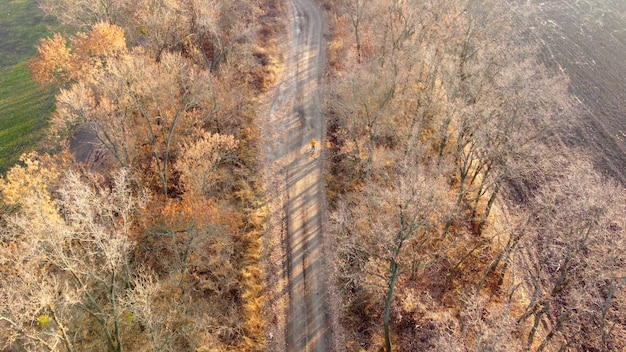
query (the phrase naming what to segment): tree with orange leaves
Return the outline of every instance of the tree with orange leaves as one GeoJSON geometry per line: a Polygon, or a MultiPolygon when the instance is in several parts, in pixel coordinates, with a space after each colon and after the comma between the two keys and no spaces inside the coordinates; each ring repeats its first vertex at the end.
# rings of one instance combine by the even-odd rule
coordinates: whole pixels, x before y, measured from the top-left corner
{"type": "Polygon", "coordinates": [[[110,61],[127,53],[126,42],[123,31],[120,27],[102,22],[94,25],[88,33],[80,32],[70,39],[70,46],[64,37],[57,33],[51,38],[45,38],[37,48],[39,55],[31,60],[30,67],[34,78],[42,84],[48,84],[55,83],[63,85],[71,82],[82,81],[91,81],[96,74],[105,68],[110,61]]]}
{"type": "Polygon", "coordinates": [[[208,72],[198,69],[180,54],[164,53],[158,61],[148,58],[140,48],[131,52],[127,50],[123,29],[107,23],[98,23],[87,33],[79,33],[70,39],[70,46],[60,34],[44,40],[38,49],[40,55],[32,60],[30,67],[35,78],[43,83],[57,83],[68,88],[62,88],[57,97],[57,110],[53,118],[53,125],[57,131],[71,131],[76,127],[85,128],[93,131],[100,145],[107,149],[120,166],[142,172],[135,177],[148,183],[158,183],[163,193],[167,194],[170,187],[172,164],[182,143],[195,140],[199,135],[203,121],[214,107],[213,98],[212,79],[208,72]]]}

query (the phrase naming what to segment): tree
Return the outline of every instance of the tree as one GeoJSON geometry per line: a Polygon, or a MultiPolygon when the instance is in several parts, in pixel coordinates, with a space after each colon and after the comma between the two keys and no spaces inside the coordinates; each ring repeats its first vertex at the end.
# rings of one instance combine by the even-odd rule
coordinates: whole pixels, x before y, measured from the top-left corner
{"type": "MultiPolygon", "coordinates": [[[[362,37],[364,22],[366,22],[365,25],[371,25],[371,23],[367,23],[370,15],[370,11],[367,7],[376,4],[371,4],[363,0],[342,0],[341,5],[352,26],[354,37],[357,63],[361,63],[361,58],[363,54],[363,41],[362,37]]],[[[366,29],[365,33],[367,33],[366,29]]]]}
{"type": "Polygon", "coordinates": [[[120,28],[106,23],[97,23],[88,34],[80,33],[71,38],[70,45],[59,35],[43,41],[39,49],[41,55],[32,61],[31,68],[40,81],[48,83],[56,79],[62,87],[57,97],[57,108],[53,120],[56,130],[73,132],[79,129],[92,130],[97,140],[97,144],[110,152],[110,156],[119,166],[131,169],[138,180],[150,183],[156,174],[162,193],[176,192],[177,182],[172,163],[177,157],[183,144],[189,144],[202,136],[205,130],[213,130],[223,134],[239,133],[241,120],[239,116],[247,106],[240,99],[234,100],[228,96],[236,90],[246,89],[244,84],[226,84],[237,79],[232,69],[223,68],[220,77],[223,82],[216,82],[215,76],[182,55],[168,52],[159,55],[158,60],[150,59],[142,49],[127,51],[124,34],[120,28]]]}
{"type": "Polygon", "coordinates": [[[349,137],[350,144],[348,152],[360,160],[365,159],[368,170],[371,171],[374,160],[375,149],[380,133],[380,125],[386,120],[389,113],[389,104],[393,96],[395,87],[394,78],[387,75],[387,71],[378,67],[374,67],[370,69],[358,70],[337,85],[337,96],[332,98],[333,112],[341,115],[346,133],[349,137]]]}
{"type": "Polygon", "coordinates": [[[47,15],[51,15],[58,19],[64,25],[80,30],[85,30],[90,28],[97,23],[101,22],[118,25],[123,25],[126,20],[131,16],[134,2],[123,0],[82,0],[78,1],[70,0],[43,0],[40,5],[43,10],[47,15]]]}
{"type": "Polygon", "coordinates": [[[39,56],[31,60],[29,67],[35,79],[42,84],[48,84],[57,81],[65,82],[70,80],[68,71],[71,66],[71,57],[70,50],[67,46],[67,41],[61,34],[55,33],[53,37],[43,39],[37,48],[39,56]]]}
{"type": "Polygon", "coordinates": [[[63,171],[57,166],[48,164],[45,158],[32,155],[24,159],[25,166],[14,166],[0,185],[3,201],[18,207],[15,213],[4,215],[5,226],[2,231],[2,275],[3,298],[0,302],[0,322],[5,349],[12,346],[32,350],[56,350],[59,343],[68,351],[80,350],[80,346],[117,351],[123,351],[130,328],[123,318],[128,312],[120,299],[131,284],[130,271],[130,256],[133,245],[130,236],[136,210],[143,200],[131,191],[127,172],[121,171],[116,175],[110,188],[100,186],[95,178],[89,179],[75,171],[63,171]],[[50,177],[58,180],[45,186],[40,181],[50,177]]]}
{"type": "MultiPolygon", "coordinates": [[[[374,321],[373,307],[385,301],[384,315],[394,315],[394,290],[408,290],[409,284],[422,285],[424,291],[438,295],[440,309],[457,309],[473,316],[474,333],[463,327],[459,333],[467,345],[480,349],[499,348],[489,335],[497,332],[513,340],[517,322],[512,320],[514,309],[497,304],[489,295],[513,295],[519,287],[509,283],[504,273],[510,270],[517,250],[528,235],[523,217],[513,226],[490,227],[492,209],[497,209],[497,200],[513,181],[524,182],[539,174],[538,166],[544,158],[542,143],[549,143],[550,132],[567,113],[566,78],[551,75],[535,58],[537,51],[515,33],[512,21],[517,12],[496,2],[448,1],[431,2],[387,1],[360,7],[364,13],[349,12],[335,24],[345,26],[336,33],[354,33],[375,46],[368,48],[367,55],[346,55],[338,67],[360,67],[356,70],[338,71],[330,84],[328,99],[331,139],[335,141],[332,158],[333,170],[341,171],[330,180],[345,179],[344,173],[355,175],[349,187],[336,187],[345,193],[336,197],[337,242],[346,242],[339,259],[341,283],[346,283],[347,309],[355,313],[353,318],[374,321]],[[386,203],[382,194],[400,189],[394,185],[411,173],[418,195],[438,194],[422,213],[436,212],[436,216],[427,216],[428,226],[418,222],[416,234],[411,230],[410,212],[386,210],[400,208],[386,203]],[[480,305],[460,304],[460,292],[470,289],[483,301],[480,305]],[[411,254],[414,263],[408,267],[430,266],[422,270],[408,270],[414,275],[400,275],[407,262],[393,253],[411,254]],[[493,319],[477,319],[482,306],[493,307],[493,319]],[[447,277],[445,285],[421,281],[420,273],[431,278],[447,277]],[[420,240],[423,232],[431,235],[422,247],[412,250],[409,244],[420,240]],[[378,250],[364,238],[365,233],[377,239],[378,250]],[[507,325],[498,331],[496,316],[507,320],[507,325]],[[377,30],[368,27],[368,19],[377,19],[377,30]],[[421,179],[436,190],[417,187],[421,179]],[[498,308],[507,309],[507,315],[497,315],[498,308]],[[386,224],[378,231],[372,226],[380,222],[386,224]],[[386,204],[385,210],[372,202],[386,204]]],[[[399,309],[399,314],[411,325],[421,314],[399,309]]],[[[386,349],[391,348],[392,325],[387,334],[386,349]]],[[[399,202],[410,189],[389,198],[399,202]]],[[[354,330],[365,331],[370,327],[365,323],[354,330]]]]}
{"type": "Polygon", "coordinates": [[[43,39],[38,47],[39,56],[32,59],[29,66],[35,79],[44,84],[56,83],[62,86],[79,81],[86,82],[93,80],[96,75],[106,69],[112,61],[127,53],[126,43],[123,31],[120,27],[103,22],[99,22],[90,28],[89,33],[78,32],[75,36],[70,38],[70,46],[60,34],[55,33],[53,37],[43,39]]]}
{"type": "Polygon", "coordinates": [[[157,59],[165,52],[174,51],[182,53],[196,64],[201,65],[212,72],[216,72],[219,65],[225,62],[230,58],[236,58],[242,50],[248,50],[255,37],[256,21],[261,12],[257,3],[249,1],[211,1],[189,0],[185,1],[173,0],[141,0],[134,3],[132,21],[126,28],[132,29],[127,33],[132,42],[140,44],[146,51],[150,57],[157,59]]]}
{"type": "Polygon", "coordinates": [[[206,198],[203,194],[185,194],[182,200],[155,196],[141,211],[141,225],[138,232],[138,250],[135,254],[136,260],[144,265],[145,271],[136,273],[139,283],[132,290],[133,294],[128,296],[128,301],[140,322],[145,326],[153,348],[157,350],[162,349],[180,350],[191,346],[195,349],[210,346],[245,346],[251,336],[248,330],[240,304],[243,299],[248,304],[242,278],[244,269],[240,267],[244,248],[240,238],[244,219],[231,204],[206,198]]]}
{"type": "Polygon", "coordinates": [[[527,347],[535,347],[539,351],[552,347],[582,349],[611,349],[607,334],[607,306],[615,303],[611,299],[623,285],[626,273],[623,269],[624,254],[622,250],[625,238],[622,220],[626,207],[624,190],[611,181],[604,179],[594,171],[588,162],[573,162],[559,177],[549,181],[538,190],[529,207],[536,214],[529,226],[529,235],[523,239],[523,251],[519,263],[523,269],[526,290],[530,293],[530,301],[524,313],[517,319],[520,323],[532,317],[533,321],[527,337],[527,347]],[[547,322],[540,335],[541,322],[547,322]]]}
{"type": "MultiPolygon", "coordinates": [[[[80,288],[84,301],[52,307],[30,320],[31,324],[4,319],[1,328],[11,326],[12,347],[38,349],[65,343],[67,350],[198,350],[215,349],[263,350],[264,325],[260,315],[263,304],[263,273],[258,264],[261,257],[263,216],[261,197],[248,177],[252,171],[254,137],[253,121],[255,109],[250,97],[257,85],[264,58],[254,55],[266,49],[254,46],[256,23],[261,4],[255,1],[149,0],[79,1],[43,0],[48,13],[58,14],[63,23],[80,31],[66,39],[59,35],[44,41],[30,67],[40,81],[60,86],[54,118],[55,131],[82,137],[85,129],[102,157],[96,164],[66,166],[87,186],[71,181],[63,169],[30,187],[31,177],[24,177],[25,188],[32,187],[52,201],[48,203],[29,196],[30,203],[50,204],[51,214],[60,214],[59,227],[65,229],[74,226],[73,220],[63,218],[78,211],[66,204],[76,201],[92,214],[96,203],[109,204],[98,195],[114,188],[116,170],[121,169],[132,183],[133,194],[147,188],[163,195],[149,198],[127,234],[130,249],[124,249],[124,257],[133,263],[123,270],[116,268],[114,279],[94,269],[86,269],[70,260],[63,272],[77,272],[84,285],[71,275],[59,275],[53,285],[42,281],[38,272],[19,293],[31,298],[38,291],[71,292],[63,287],[80,288]],[[94,192],[66,202],[61,193],[62,182],[82,192],[88,188],[94,192]],[[81,168],[103,172],[92,175],[81,168]],[[95,202],[85,207],[85,197],[95,202]],[[35,330],[34,320],[42,330],[35,330]]],[[[100,251],[78,241],[57,241],[66,249],[94,252],[100,251]]],[[[23,206],[7,200],[1,208],[25,219],[23,206]]],[[[109,217],[96,213],[94,222],[115,223],[109,217]]],[[[8,198],[20,195],[14,186],[3,189],[8,198]]],[[[15,257],[23,256],[28,247],[24,245],[15,250],[15,257]]],[[[3,225],[15,219],[7,215],[1,220],[3,225]]],[[[18,230],[3,226],[11,235],[18,230]]],[[[84,266],[100,264],[93,259],[84,266]]]]}
{"type": "Polygon", "coordinates": [[[261,5],[255,1],[145,0],[134,1],[122,0],[43,0],[40,6],[46,14],[54,16],[64,25],[79,31],[87,31],[100,22],[124,28],[125,35],[133,46],[141,46],[151,58],[158,60],[162,54],[169,51],[179,52],[192,59],[197,64],[204,64],[209,70],[214,71],[230,57],[237,58],[242,50],[247,50],[254,40],[257,27],[256,22],[261,12],[261,5]]]}
{"type": "Polygon", "coordinates": [[[349,261],[344,275],[351,285],[372,288],[376,296],[385,301],[382,316],[386,350],[391,351],[391,339],[390,322],[396,287],[399,281],[409,278],[419,277],[421,270],[436,263],[447,248],[448,244],[441,242],[441,237],[436,235],[450,206],[446,198],[445,180],[434,181],[427,172],[416,165],[405,161],[397,166],[380,184],[372,183],[365,186],[361,201],[344,210],[342,205],[338,212],[345,216],[333,219],[338,231],[345,233],[346,247],[342,247],[344,258],[349,261]]]}
{"type": "Polygon", "coordinates": [[[460,352],[469,350],[478,351],[524,351],[524,346],[518,342],[516,335],[517,325],[512,312],[511,305],[507,304],[501,305],[493,302],[492,297],[471,292],[463,295],[463,308],[459,313],[459,320],[447,312],[443,313],[443,319],[437,322],[437,332],[436,341],[429,351],[443,351],[460,352]]]}
{"type": "Polygon", "coordinates": [[[120,170],[110,182],[98,176],[69,169],[44,156],[32,155],[23,159],[25,166],[15,166],[0,184],[1,202],[14,206],[12,213],[3,214],[0,253],[0,285],[9,289],[1,291],[0,324],[1,347],[36,351],[64,349],[68,351],[97,350],[125,351],[196,349],[210,347],[221,348],[236,345],[246,349],[262,345],[253,326],[244,319],[247,309],[240,309],[240,300],[252,305],[260,293],[250,291],[251,280],[242,277],[259,274],[253,267],[240,267],[240,261],[250,261],[239,252],[249,249],[238,236],[243,227],[243,217],[227,202],[219,204],[202,196],[177,200],[161,197],[147,198],[133,190],[129,172],[120,170]]]}
{"type": "Polygon", "coordinates": [[[196,197],[208,194],[214,186],[217,178],[217,170],[220,165],[234,159],[238,144],[238,141],[231,135],[212,134],[206,131],[198,140],[183,146],[181,156],[176,163],[176,169],[181,172],[181,181],[185,189],[185,194],[196,197]]]}
{"type": "Polygon", "coordinates": [[[111,64],[105,73],[98,75],[92,84],[79,83],[66,90],[62,89],[57,98],[57,110],[54,123],[60,130],[77,125],[93,130],[100,144],[108,150],[121,167],[129,167],[139,172],[138,177],[150,184],[152,175],[157,175],[162,193],[167,194],[170,189],[171,161],[175,159],[183,143],[199,136],[204,119],[208,119],[211,105],[211,79],[206,71],[198,71],[178,54],[164,54],[160,62],[154,62],[137,52],[111,64]]]}
{"type": "Polygon", "coordinates": [[[190,2],[175,0],[146,0],[136,2],[134,14],[134,26],[139,29],[139,33],[130,32],[130,35],[137,36],[134,40],[140,42],[150,57],[157,59],[164,53],[171,51],[179,52],[188,45],[189,38],[191,34],[190,21],[191,19],[186,11],[187,7],[185,3],[190,2]]]}
{"type": "Polygon", "coordinates": [[[566,78],[549,73],[536,59],[537,49],[523,40],[512,28],[510,16],[516,11],[491,2],[483,3],[462,2],[455,4],[443,5],[437,17],[441,20],[435,23],[432,35],[426,36],[441,43],[436,52],[439,63],[435,68],[436,82],[445,98],[439,100],[443,106],[438,115],[428,123],[432,142],[437,154],[437,163],[451,162],[456,169],[450,181],[457,192],[456,201],[459,213],[469,212],[475,223],[477,232],[482,232],[495,201],[507,183],[521,178],[535,168],[526,160],[535,160],[540,139],[546,140],[567,113],[566,78]]]}

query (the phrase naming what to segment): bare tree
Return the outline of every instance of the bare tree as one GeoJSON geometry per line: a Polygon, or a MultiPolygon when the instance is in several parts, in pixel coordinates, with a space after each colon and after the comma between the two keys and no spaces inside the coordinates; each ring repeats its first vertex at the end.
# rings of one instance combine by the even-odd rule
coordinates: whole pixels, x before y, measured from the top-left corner
{"type": "MultiPolygon", "coordinates": [[[[130,283],[130,257],[133,244],[130,238],[130,231],[134,221],[134,213],[143,200],[130,190],[128,172],[122,171],[117,174],[110,188],[100,187],[93,180],[83,179],[80,174],[70,171],[63,174],[62,183],[55,196],[46,189],[25,188],[24,180],[15,179],[22,171],[18,165],[9,172],[1,187],[3,195],[22,190],[19,198],[5,196],[4,200],[16,204],[20,207],[16,213],[5,217],[6,226],[2,232],[2,267],[6,274],[2,276],[3,296],[0,306],[0,323],[5,347],[18,346],[30,350],[56,350],[59,343],[68,351],[80,350],[79,344],[115,351],[124,351],[127,331],[122,320],[126,311],[120,300],[130,283]]],[[[31,183],[47,175],[52,170],[39,165],[26,170],[31,183]]],[[[31,158],[28,163],[33,166],[37,159],[31,158]]]]}
{"type": "Polygon", "coordinates": [[[528,292],[533,292],[526,311],[517,321],[523,322],[530,317],[534,318],[527,340],[528,347],[534,345],[536,339],[541,336],[537,350],[566,346],[577,349],[606,348],[606,307],[612,304],[612,298],[621,287],[626,274],[621,264],[624,260],[623,245],[625,238],[623,216],[626,206],[623,189],[593,172],[589,163],[572,163],[562,176],[542,186],[531,204],[537,215],[530,225],[531,235],[524,240],[525,278],[528,292]],[[548,322],[540,335],[541,322],[548,322]],[[592,326],[596,329],[585,329],[584,326],[592,326]]]}
{"type": "Polygon", "coordinates": [[[151,174],[157,175],[163,194],[167,194],[170,184],[171,160],[175,158],[181,145],[188,139],[198,136],[201,130],[203,120],[210,111],[211,105],[211,79],[206,71],[197,71],[184,58],[176,54],[165,54],[160,62],[153,62],[140,54],[132,55],[112,65],[106,73],[98,76],[93,84],[78,83],[68,90],[62,90],[57,99],[56,125],[61,129],[78,125],[94,130],[99,142],[111,153],[120,166],[143,170],[143,177],[149,178],[151,174]]]}
{"type": "Polygon", "coordinates": [[[51,15],[58,19],[61,23],[79,30],[87,30],[97,23],[102,22],[121,25],[131,17],[134,2],[123,0],[81,0],[77,1],[71,0],[43,0],[40,5],[46,14],[51,15]]]}
{"type": "MultiPolygon", "coordinates": [[[[487,295],[502,294],[510,302],[521,287],[507,283],[506,293],[500,292],[517,252],[528,236],[526,218],[521,217],[515,227],[496,230],[487,226],[496,202],[512,180],[524,180],[539,172],[537,166],[543,158],[541,145],[550,137],[550,132],[566,112],[566,78],[551,75],[534,59],[537,49],[520,40],[510,24],[516,12],[497,2],[447,1],[387,1],[360,7],[363,13],[356,12],[354,5],[340,24],[347,27],[338,33],[358,33],[358,38],[376,45],[367,48],[367,55],[359,49],[355,57],[347,55],[337,68],[358,66],[359,70],[340,71],[330,85],[328,104],[333,136],[339,142],[334,150],[338,164],[349,158],[357,168],[351,187],[340,188],[345,194],[338,197],[336,213],[332,216],[342,247],[343,281],[349,296],[347,310],[360,309],[355,318],[373,321],[372,306],[385,303],[382,320],[387,350],[391,347],[394,290],[405,288],[413,280],[418,281],[424,265],[432,265],[437,275],[447,275],[446,296],[470,287],[483,299],[482,306],[468,304],[456,308],[467,311],[476,329],[470,333],[466,325],[460,338],[476,349],[497,349],[503,346],[489,339],[492,333],[502,333],[511,344],[517,324],[510,313],[498,315],[495,305],[490,322],[477,316],[482,307],[494,305],[487,295]],[[420,210],[410,210],[403,202],[410,193],[427,197],[436,192],[436,199],[420,210]],[[427,222],[413,221],[412,215],[436,212],[427,222]],[[379,28],[374,32],[367,23],[370,18],[378,20],[379,28]],[[396,186],[412,179],[413,190],[396,186]],[[507,322],[500,331],[497,321],[500,317],[507,322]],[[369,243],[365,234],[377,239],[377,244],[369,243]],[[420,188],[422,180],[434,189],[420,188]],[[415,275],[401,275],[405,269],[415,275]],[[430,235],[422,244],[423,233],[430,235]]],[[[336,170],[351,172],[341,165],[336,170]]]]}
{"type": "Polygon", "coordinates": [[[439,183],[433,182],[416,164],[404,163],[387,176],[383,184],[372,184],[365,186],[360,204],[351,208],[343,219],[336,218],[336,225],[342,227],[340,231],[347,231],[350,244],[345,247],[346,255],[351,258],[350,267],[355,271],[347,276],[347,280],[357,280],[356,285],[365,285],[381,296],[384,305],[382,318],[386,350],[391,351],[391,336],[390,323],[396,285],[408,273],[411,277],[418,276],[420,271],[436,262],[446,248],[445,244],[437,242],[441,237],[434,235],[438,230],[442,217],[448,210],[449,205],[445,196],[445,182],[441,179],[439,183]]]}
{"type": "Polygon", "coordinates": [[[438,333],[437,340],[430,351],[465,351],[469,350],[478,351],[524,351],[524,346],[518,343],[516,336],[517,325],[509,305],[502,305],[494,303],[490,296],[473,293],[464,294],[463,301],[464,309],[459,312],[460,319],[456,319],[448,314],[444,314],[444,318],[438,322],[438,333]]]}

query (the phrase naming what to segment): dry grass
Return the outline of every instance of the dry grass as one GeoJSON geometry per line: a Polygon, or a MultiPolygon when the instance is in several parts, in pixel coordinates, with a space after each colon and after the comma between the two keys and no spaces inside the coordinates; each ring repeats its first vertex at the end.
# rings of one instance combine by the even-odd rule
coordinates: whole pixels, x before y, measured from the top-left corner
{"type": "Polygon", "coordinates": [[[284,35],[286,26],[285,20],[285,3],[275,0],[265,0],[262,2],[263,10],[263,15],[259,20],[260,30],[258,34],[257,42],[253,52],[253,56],[261,68],[256,74],[254,81],[255,87],[263,92],[267,91],[275,83],[282,68],[284,60],[282,56],[280,45],[280,38],[284,35]]]}

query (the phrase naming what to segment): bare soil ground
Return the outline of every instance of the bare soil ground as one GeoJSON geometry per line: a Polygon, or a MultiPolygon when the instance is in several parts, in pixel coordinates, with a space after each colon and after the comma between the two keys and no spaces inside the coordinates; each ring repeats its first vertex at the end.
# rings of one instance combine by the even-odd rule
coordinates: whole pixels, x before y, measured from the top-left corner
{"type": "Polygon", "coordinates": [[[529,10],[537,14],[531,17],[531,23],[522,23],[521,27],[531,29],[543,49],[543,59],[550,66],[565,73],[570,78],[570,91],[578,101],[582,112],[580,120],[574,119],[570,122],[571,130],[561,132],[563,139],[570,146],[581,147],[591,154],[598,170],[626,185],[626,90],[626,13],[626,2],[619,0],[582,0],[578,1],[560,0],[551,1],[535,0],[524,1],[529,10]]]}
{"type": "Polygon", "coordinates": [[[269,249],[268,264],[270,292],[268,301],[273,311],[268,338],[268,349],[274,351],[333,351],[329,330],[327,302],[328,293],[326,288],[322,241],[322,230],[324,203],[321,148],[324,134],[324,127],[321,114],[319,88],[323,53],[322,38],[323,19],[319,8],[310,0],[293,0],[290,4],[288,24],[288,36],[282,45],[286,54],[283,74],[274,90],[269,96],[261,128],[264,135],[264,152],[266,160],[266,187],[270,201],[269,237],[266,244],[269,249]],[[316,153],[310,153],[312,138],[318,141],[316,153]]]}

